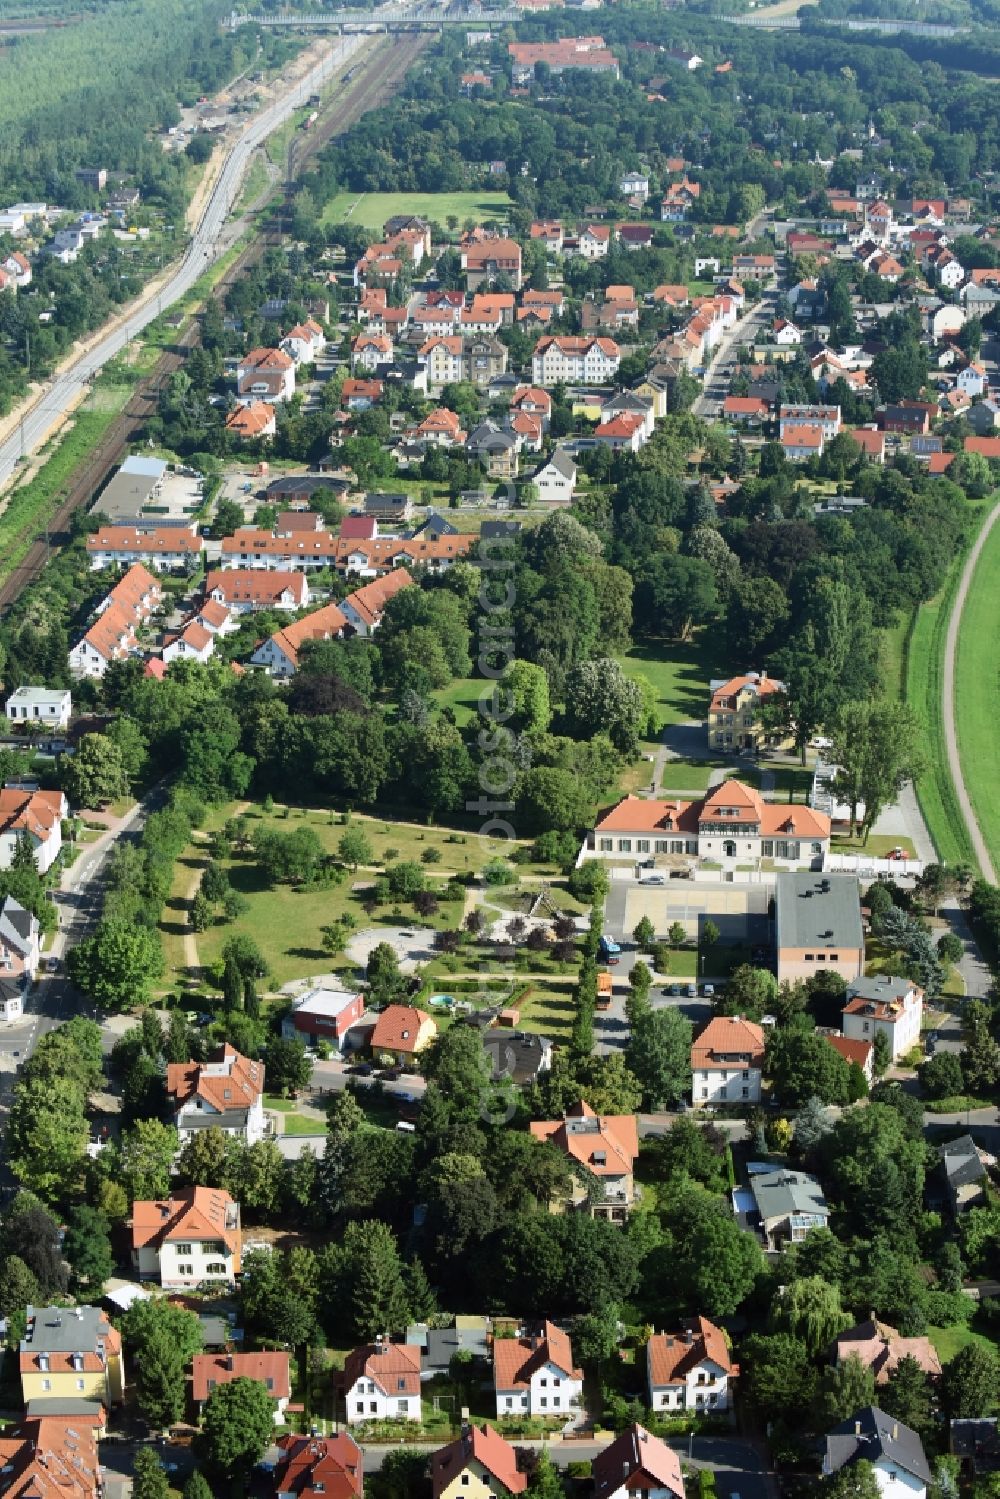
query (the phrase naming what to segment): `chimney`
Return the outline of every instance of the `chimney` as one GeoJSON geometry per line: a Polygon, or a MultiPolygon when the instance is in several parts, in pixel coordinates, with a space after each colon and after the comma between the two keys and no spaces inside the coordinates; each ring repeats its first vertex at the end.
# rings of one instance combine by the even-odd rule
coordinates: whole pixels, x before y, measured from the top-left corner
{"type": "Polygon", "coordinates": [[[226,1367],[229,1372],[234,1372],[234,1354],[231,1352],[226,1355],[226,1367]]]}
{"type": "Polygon", "coordinates": [[[892,1429],[892,1440],[898,1440],[898,1429],[899,1431],[898,1423],[894,1422],[892,1429]]]}
{"type": "Polygon", "coordinates": [[[862,1433],[862,1424],[860,1420],[856,1420],[854,1424],[855,1428],[855,1436],[860,1437],[862,1433]]]}

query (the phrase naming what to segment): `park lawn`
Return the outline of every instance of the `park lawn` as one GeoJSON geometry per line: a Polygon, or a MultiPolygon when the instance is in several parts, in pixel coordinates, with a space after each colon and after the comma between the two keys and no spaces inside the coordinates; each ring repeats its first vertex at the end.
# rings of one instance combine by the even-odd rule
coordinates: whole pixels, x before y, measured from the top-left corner
{"type": "Polygon", "coordinates": [[[880,646],[881,674],[889,696],[905,697],[907,644],[913,621],[913,610],[903,609],[894,624],[882,630],[880,646]]]}
{"type": "Polygon", "coordinates": [[[997,599],[1000,588],[1000,525],[995,525],[987,538],[975,568],[959,626],[955,673],[955,712],[957,737],[962,770],[972,807],[995,868],[1000,866],[1000,807],[997,803],[996,788],[1000,774],[1000,754],[993,715],[992,692],[983,691],[984,683],[995,685],[1000,675],[1000,639],[996,626],[997,599]]]}
{"type": "Polygon", "coordinates": [[[772,799],[776,801],[806,801],[812,786],[813,774],[812,766],[782,764],[772,765],[764,762],[761,767],[763,773],[773,777],[773,788],[772,799]]]}
{"type": "Polygon", "coordinates": [[[480,697],[484,689],[490,685],[484,679],[474,678],[458,678],[444,688],[436,690],[433,695],[439,707],[449,707],[453,710],[458,727],[463,728],[477,715],[480,697]]]}
{"type": "Polygon", "coordinates": [[[697,631],[689,641],[662,642],[634,646],[619,658],[623,669],[633,678],[644,677],[650,682],[656,694],[658,717],[663,724],[703,720],[707,711],[709,680],[724,674],[729,668],[717,632],[697,631]]]}
{"type": "Polygon", "coordinates": [[[718,762],[698,762],[679,760],[669,760],[664,763],[660,792],[673,791],[704,793],[707,789],[712,771],[718,769],[718,762]]]}
{"type": "Polygon", "coordinates": [[[363,228],[380,229],[388,218],[401,215],[414,215],[445,227],[449,216],[455,216],[462,226],[468,218],[478,224],[490,218],[506,219],[512,202],[505,192],[468,191],[447,193],[370,193],[340,192],[328,201],[321,216],[321,223],[327,225],[346,221],[359,224],[363,228]]]}
{"type": "Polygon", "coordinates": [[[318,1143],[317,1153],[321,1154],[325,1146],[326,1132],[323,1120],[310,1117],[295,1113],[288,1113],[283,1116],[283,1128],[282,1133],[287,1136],[308,1137],[317,1137],[318,1143]]]}
{"type": "Polygon", "coordinates": [[[866,843],[859,836],[834,835],[831,840],[831,852],[840,853],[862,853],[873,857],[884,858],[896,848],[901,848],[907,857],[915,859],[916,855],[912,841],[903,836],[881,835],[871,834],[866,843]]]}

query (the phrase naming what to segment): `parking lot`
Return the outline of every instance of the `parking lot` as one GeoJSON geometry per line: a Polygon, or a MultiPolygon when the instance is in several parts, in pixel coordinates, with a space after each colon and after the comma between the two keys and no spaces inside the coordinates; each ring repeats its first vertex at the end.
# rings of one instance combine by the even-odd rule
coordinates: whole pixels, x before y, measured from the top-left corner
{"type": "Polygon", "coordinates": [[[636,880],[612,879],[605,910],[605,931],[617,940],[629,937],[640,920],[646,916],[653,924],[657,937],[665,937],[672,923],[681,923],[689,940],[697,938],[705,921],[711,919],[719,929],[722,941],[765,945],[771,940],[768,910],[771,888],[765,885],[742,886],[720,882],[716,884],[669,879],[663,884],[644,883],[636,880]]]}

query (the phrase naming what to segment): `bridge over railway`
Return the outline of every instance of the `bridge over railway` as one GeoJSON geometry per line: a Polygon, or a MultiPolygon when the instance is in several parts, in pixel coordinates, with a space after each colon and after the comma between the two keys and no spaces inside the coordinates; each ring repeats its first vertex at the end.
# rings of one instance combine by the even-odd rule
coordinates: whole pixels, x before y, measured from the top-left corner
{"type": "Polygon", "coordinates": [[[522,20],[522,13],[516,9],[493,10],[474,9],[460,10],[434,6],[408,9],[387,6],[368,10],[352,9],[332,10],[319,13],[290,13],[258,14],[233,11],[226,24],[234,30],[246,25],[255,25],[264,28],[293,28],[338,31],[355,28],[378,32],[436,30],[444,26],[467,27],[474,24],[500,25],[522,20]]]}

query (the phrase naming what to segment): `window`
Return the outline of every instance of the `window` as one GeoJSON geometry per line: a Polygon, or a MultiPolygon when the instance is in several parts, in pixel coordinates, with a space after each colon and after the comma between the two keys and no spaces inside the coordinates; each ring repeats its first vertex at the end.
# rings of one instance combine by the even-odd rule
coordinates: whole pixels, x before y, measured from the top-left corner
{"type": "Polygon", "coordinates": [[[82,1379],[78,1379],[76,1382],[76,1387],[78,1391],[83,1391],[85,1387],[85,1381],[82,1379]]]}
{"type": "Polygon", "coordinates": [[[560,1397],[556,1395],[553,1399],[553,1405],[557,1410],[560,1406],[560,1397]]]}
{"type": "Polygon", "coordinates": [[[547,1378],[542,1377],[539,1382],[541,1387],[543,1388],[547,1387],[548,1382],[547,1378]]]}
{"type": "Polygon", "coordinates": [[[609,838],[600,838],[598,846],[600,852],[613,852],[613,840],[609,838]]]}
{"type": "Polygon", "coordinates": [[[507,1396],[505,1399],[505,1405],[508,1410],[512,1409],[513,1405],[513,1397],[507,1396]]]}
{"type": "Polygon", "coordinates": [[[867,1034],[870,1030],[870,1021],[863,1021],[863,1031],[867,1034]]]}
{"type": "Polygon", "coordinates": [[[369,1403],[369,1408],[370,1412],[374,1414],[377,1413],[378,1408],[376,1400],[369,1403]]]}
{"type": "Polygon", "coordinates": [[[467,1473],[463,1473],[461,1477],[461,1482],[462,1486],[468,1486],[470,1481],[469,1475],[467,1473]]]}
{"type": "Polygon", "coordinates": [[[655,852],[658,853],[666,853],[669,849],[668,841],[663,839],[657,839],[654,844],[655,852]]]}
{"type": "Polygon", "coordinates": [[[542,1408],[546,1408],[548,1403],[546,1397],[542,1396],[539,1403],[542,1408]]]}
{"type": "Polygon", "coordinates": [[[174,1246],[176,1254],[180,1257],[190,1256],[192,1253],[192,1245],[189,1243],[179,1243],[174,1246]]]}
{"type": "Polygon", "coordinates": [[[178,1264],[178,1273],[183,1276],[189,1276],[193,1275],[193,1263],[188,1262],[178,1264]]]}
{"type": "Polygon", "coordinates": [[[632,839],[618,839],[618,852],[632,852],[632,839]]]}
{"type": "Polygon", "coordinates": [[[642,853],[649,853],[650,849],[650,839],[639,839],[637,842],[637,852],[642,853]]]}
{"type": "Polygon", "coordinates": [[[206,1265],[206,1275],[215,1276],[224,1276],[227,1272],[227,1268],[224,1262],[212,1262],[206,1265]]]}
{"type": "Polygon", "coordinates": [[[556,1388],[561,1387],[561,1378],[554,1378],[553,1383],[556,1388]]]}
{"type": "Polygon", "coordinates": [[[828,955],[829,961],[834,962],[839,961],[839,954],[830,952],[828,955]]]}
{"type": "Polygon", "coordinates": [[[268,1391],[273,1392],[274,1388],[274,1381],[273,1377],[267,1377],[265,1380],[265,1384],[268,1391]]]}
{"type": "Polygon", "coordinates": [[[806,953],[804,956],[804,960],[807,962],[811,962],[815,961],[815,955],[812,953],[806,953]]]}
{"type": "Polygon", "coordinates": [[[41,1382],[41,1386],[43,1391],[51,1391],[51,1381],[48,1379],[43,1379],[41,1382]]]}

